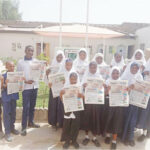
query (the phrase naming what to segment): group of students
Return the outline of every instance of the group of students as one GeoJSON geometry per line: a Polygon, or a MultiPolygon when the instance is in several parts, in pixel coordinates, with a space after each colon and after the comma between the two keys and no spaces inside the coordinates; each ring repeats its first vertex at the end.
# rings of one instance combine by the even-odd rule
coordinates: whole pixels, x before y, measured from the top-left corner
{"type": "MultiPolygon", "coordinates": [[[[145,57],[143,51],[139,49],[135,51],[133,56],[128,64],[125,64],[123,56],[119,52],[115,53],[111,62],[110,68],[111,68],[109,77],[105,78],[101,74],[99,70],[99,66],[107,66],[104,60],[104,57],[102,53],[95,54],[94,58],[89,63],[88,58],[88,54],[86,49],[82,48],[79,52],[77,58],[73,61],[69,58],[65,58],[65,57],[62,51],[57,51],[56,55],[53,60],[51,65],[59,66],[59,70],[58,73],[64,73],[65,77],[64,87],[59,87],[62,88],[59,97],[53,98],[51,87],[52,87],[52,83],[49,83],[50,91],[49,103],[48,110],[48,120],[49,124],[56,128],[62,127],[61,141],[64,141],[63,148],[66,149],[72,144],[76,149],[80,147],[79,146],[77,139],[80,130],[85,130],[85,137],[82,142],[83,145],[87,145],[90,141],[89,132],[91,132],[93,136],[91,140],[96,147],[100,147],[100,143],[97,138],[97,135],[105,136],[105,144],[111,144],[111,149],[117,149],[117,136],[126,145],[135,146],[134,135],[135,128],[143,129],[143,133],[139,138],[138,136],[138,141],[142,141],[148,137],[150,137],[150,101],[146,109],[131,105],[127,107],[110,107],[109,102],[110,80],[128,80],[128,93],[132,90],[136,81],[143,81],[145,75],[150,75],[150,59],[146,63],[145,57]],[[82,90],[78,92],[78,97],[84,99],[85,89],[87,86],[87,79],[91,77],[94,78],[98,78],[104,80],[105,100],[105,104],[84,104],[84,110],[75,112],[65,113],[63,105],[63,96],[65,93],[65,87],[69,85],[78,85],[82,87],[82,90]]],[[[50,69],[47,73],[47,77],[50,73],[50,69]]]]}
{"type": "Polygon", "coordinates": [[[37,128],[41,127],[39,125],[34,123],[34,109],[36,104],[36,100],[38,89],[38,82],[34,81],[30,78],[30,66],[35,59],[33,57],[34,50],[33,46],[29,45],[25,47],[25,54],[24,58],[18,61],[17,68],[15,68],[15,65],[13,61],[7,61],[6,64],[6,72],[0,76],[1,84],[1,89],[0,108],[0,138],[1,140],[4,136],[6,140],[6,141],[11,142],[13,138],[12,139],[11,133],[15,135],[21,134],[23,136],[26,136],[27,132],[27,127],[37,128]],[[9,81],[7,78],[7,73],[10,72],[16,72],[14,71],[19,71],[24,72],[24,90],[22,93],[22,102],[23,106],[22,117],[22,128],[21,133],[19,131],[15,129],[16,113],[16,102],[19,98],[19,93],[8,94],[7,91],[7,85],[9,81]],[[1,104],[3,108],[3,120],[4,124],[5,134],[3,133],[2,128],[2,122],[1,113],[2,115],[1,104]]]}

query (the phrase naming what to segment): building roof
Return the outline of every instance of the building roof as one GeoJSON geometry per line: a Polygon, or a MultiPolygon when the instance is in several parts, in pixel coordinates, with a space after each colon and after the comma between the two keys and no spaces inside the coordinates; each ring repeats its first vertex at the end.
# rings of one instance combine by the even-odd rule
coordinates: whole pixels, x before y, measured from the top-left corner
{"type": "MultiPolygon", "coordinates": [[[[126,23],[118,24],[89,24],[92,26],[101,27],[113,30],[119,32],[127,34],[135,34],[135,32],[139,29],[149,26],[150,26],[150,24],[146,23],[136,23],[124,22],[126,23]]],[[[37,22],[25,21],[14,21],[0,20],[1,27],[2,26],[4,26],[14,28],[40,28],[42,24],[43,28],[48,27],[55,26],[59,25],[59,23],[53,22],[41,22],[35,21],[37,22]]],[[[83,23],[63,23],[63,25],[69,25],[78,24],[83,25],[83,23]]]]}

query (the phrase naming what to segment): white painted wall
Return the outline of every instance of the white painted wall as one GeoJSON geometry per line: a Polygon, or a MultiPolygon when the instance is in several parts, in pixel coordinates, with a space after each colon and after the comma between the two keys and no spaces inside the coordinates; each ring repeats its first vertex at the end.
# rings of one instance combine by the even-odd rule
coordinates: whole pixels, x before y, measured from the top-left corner
{"type": "MultiPolygon", "coordinates": [[[[41,42],[41,37],[38,35],[33,34],[17,33],[0,33],[0,57],[14,57],[12,58],[18,59],[24,56],[24,52],[25,46],[29,45],[29,44],[34,46],[35,47],[37,42],[38,43],[41,42]],[[12,43],[21,43],[22,47],[21,49],[17,49],[16,51],[12,51],[12,43]]],[[[126,52],[127,51],[128,45],[134,45],[136,44],[136,40],[132,39],[120,38],[113,38],[111,39],[106,39],[105,42],[106,47],[105,51],[105,55],[106,61],[107,62],[109,63],[112,58],[112,54],[109,53],[109,46],[114,46],[114,48],[118,48],[116,47],[123,44],[126,48],[126,52]]],[[[85,45],[85,39],[83,38],[69,38],[63,37],[62,40],[62,46],[65,47],[84,47],[85,45]]],[[[52,59],[55,53],[55,48],[58,47],[59,44],[58,37],[43,37],[44,44],[45,43],[49,43],[50,45],[50,58],[52,59]]],[[[98,50],[98,46],[105,43],[103,39],[89,39],[89,43],[88,45],[92,46],[91,59],[98,50]]]]}

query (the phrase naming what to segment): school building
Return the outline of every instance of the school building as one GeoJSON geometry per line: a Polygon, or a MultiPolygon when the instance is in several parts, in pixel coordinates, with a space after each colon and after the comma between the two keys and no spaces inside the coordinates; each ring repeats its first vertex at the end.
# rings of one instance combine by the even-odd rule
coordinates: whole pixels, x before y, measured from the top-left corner
{"type": "Polygon", "coordinates": [[[14,21],[0,21],[0,57],[12,57],[18,59],[24,56],[24,50],[26,45],[30,45],[34,46],[35,52],[35,56],[37,56],[42,52],[44,52],[45,56],[49,57],[51,61],[57,49],[59,49],[61,39],[62,43],[62,48],[65,52],[65,54],[74,57],[73,54],[77,52],[81,47],[85,47],[86,44],[90,55],[90,60],[96,52],[103,52],[105,57],[105,61],[110,64],[113,55],[116,51],[120,51],[124,57],[130,59],[135,50],[138,48],[142,49],[144,51],[148,48],[150,48],[150,24],[142,23],[125,23],[118,25],[96,24],[89,24],[88,29],[88,35],[86,32],[86,25],[82,24],[72,23],[63,23],[61,30],[62,31],[60,34],[60,28],[58,23],[42,22],[36,22],[14,21]]]}

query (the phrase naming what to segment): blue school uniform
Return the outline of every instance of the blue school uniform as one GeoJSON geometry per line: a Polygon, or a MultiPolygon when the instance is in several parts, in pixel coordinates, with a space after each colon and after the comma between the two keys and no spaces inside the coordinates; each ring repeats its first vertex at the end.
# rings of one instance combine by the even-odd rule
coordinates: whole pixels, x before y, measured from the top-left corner
{"type": "Polygon", "coordinates": [[[138,113],[138,108],[137,106],[129,105],[129,107],[125,108],[124,115],[124,125],[122,137],[122,141],[128,140],[129,141],[133,140],[134,138],[134,129],[136,126],[137,119],[138,113]]]}
{"type": "MultiPolygon", "coordinates": [[[[10,134],[14,129],[15,128],[14,125],[16,118],[16,100],[20,99],[19,98],[19,94],[18,93],[10,94],[8,96],[7,92],[7,88],[4,88],[2,91],[2,97],[3,113],[4,124],[5,130],[5,134],[10,134]]],[[[5,82],[7,77],[7,73],[6,73],[3,75],[4,79],[4,84],[5,82]]]]}

